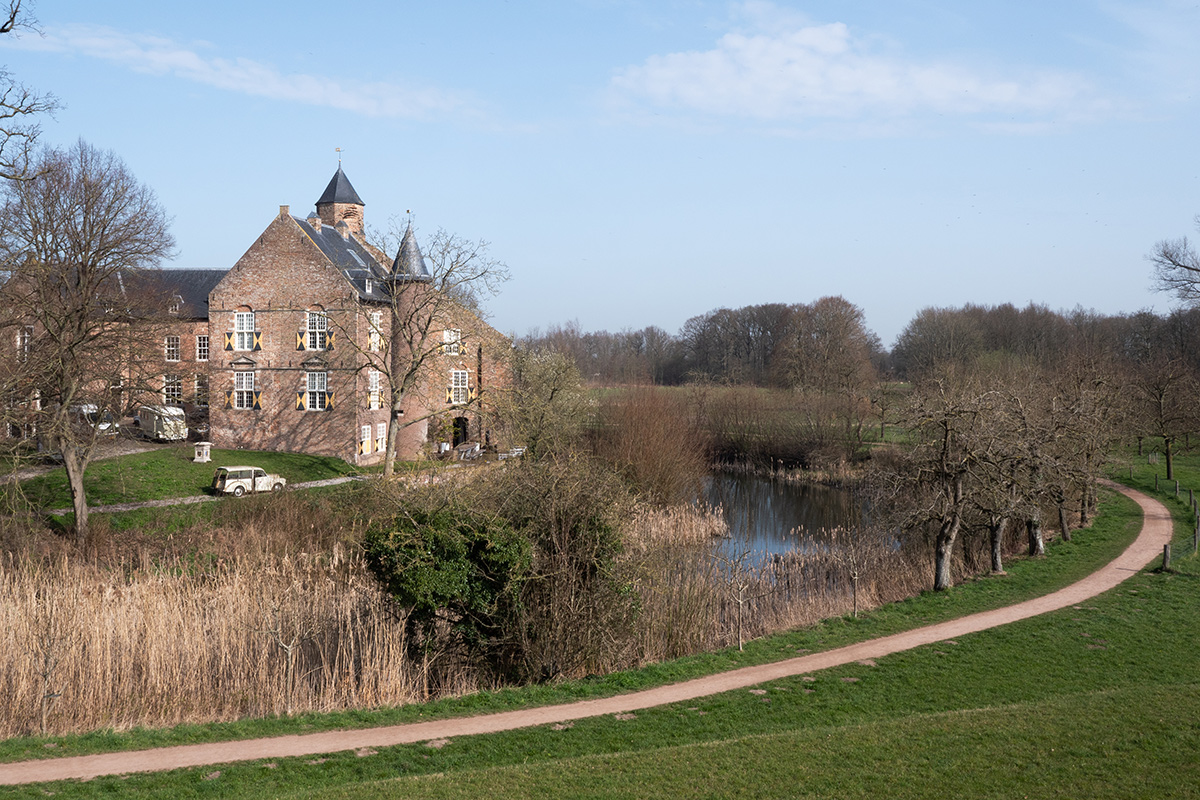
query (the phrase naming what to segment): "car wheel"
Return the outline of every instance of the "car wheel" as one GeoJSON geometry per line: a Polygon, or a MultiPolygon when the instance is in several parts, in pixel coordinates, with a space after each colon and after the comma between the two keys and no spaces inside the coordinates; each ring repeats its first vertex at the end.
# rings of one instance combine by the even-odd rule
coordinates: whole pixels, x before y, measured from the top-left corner
{"type": "Polygon", "coordinates": [[[277,492],[281,491],[285,486],[281,483],[277,483],[273,485],[272,490],[273,492],[277,492]]]}
{"type": "Polygon", "coordinates": [[[234,487],[233,491],[234,497],[241,497],[245,492],[245,488],[240,485],[234,487]]]}

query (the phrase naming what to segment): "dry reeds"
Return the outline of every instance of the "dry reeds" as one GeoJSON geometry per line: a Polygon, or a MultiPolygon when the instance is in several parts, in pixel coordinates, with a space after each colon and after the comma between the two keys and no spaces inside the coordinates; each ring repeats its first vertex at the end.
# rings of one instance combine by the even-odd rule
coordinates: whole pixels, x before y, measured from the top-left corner
{"type": "Polygon", "coordinates": [[[747,640],[914,595],[928,584],[926,557],[894,546],[863,545],[865,534],[847,530],[818,534],[810,548],[756,563],[723,554],[720,537],[724,527],[719,514],[709,509],[675,509],[659,512],[647,510],[635,517],[626,567],[639,596],[638,651],[643,662],[657,661],[739,644],[747,640]]]}
{"type": "Polygon", "coordinates": [[[0,736],[227,720],[304,710],[323,711],[400,704],[416,699],[421,678],[406,659],[403,625],[358,556],[346,557],[344,547],[336,544],[324,554],[237,553],[198,558],[193,555],[116,568],[65,556],[38,562],[9,556],[0,561],[0,691],[7,701],[0,705],[0,736]]]}

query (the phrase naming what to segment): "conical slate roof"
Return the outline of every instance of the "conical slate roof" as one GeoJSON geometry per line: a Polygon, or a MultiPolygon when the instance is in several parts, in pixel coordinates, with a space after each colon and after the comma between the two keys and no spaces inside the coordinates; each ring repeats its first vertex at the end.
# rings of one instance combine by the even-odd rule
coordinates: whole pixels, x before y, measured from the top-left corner
{"type": "Polygon", "coordinates": [[[409,224],[399,246],[397,254],[392,266],[392,275],[394,280],[407,280],[428,281],[431,277],[426,267],[425,262],[412,230],[411,224],[409,224]]]}
{"type": "Polygon", "coordinates": [[[361,206],[365,205],[345,175],[340,165],[338,169],[316,204],[320,205],[330,203],[356,204],[361,206]]]}

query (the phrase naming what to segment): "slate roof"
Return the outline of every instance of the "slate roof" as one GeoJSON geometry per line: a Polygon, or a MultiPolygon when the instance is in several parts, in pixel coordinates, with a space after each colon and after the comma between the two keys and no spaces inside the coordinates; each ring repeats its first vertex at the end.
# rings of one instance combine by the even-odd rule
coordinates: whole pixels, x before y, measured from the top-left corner
{"type": "Polygon", "coordinates": [[[356,204],[361,206],[365,205],[347,178],[339,165],[338,169],[321,196],[316,202],[317,206],[328,203],[343,203],[356,204]]]}
{"type": "Polygon", "coordinates": [[[431,278],[410,223],[403,237],[391,269],[393,280],[404,280],[427,281],[431,278]]]}
{"type": "Polygon", "coordinates": [[[328,260],[343,273],[357,291],[360,299],[385,302],[388,298],[384,283],[389,277],[388,272],[354,236],[343,237],[340,231],[332,226],[322,224],[316,216],[305,219],[293,216],[292,218],[317,246],[328,260]]]}
{"type": "Polygon", "coordinates": [[[160,270],[146,270],[137,273],[136,281],[149,290],[161,293],[168,304],[173,296],[178,296],[182,301],[176,316],[185,319],[206,319],[209,313],[208,306],[209,293],[227,273],[228,269],[207,269],[165,268],[160,270]]]}

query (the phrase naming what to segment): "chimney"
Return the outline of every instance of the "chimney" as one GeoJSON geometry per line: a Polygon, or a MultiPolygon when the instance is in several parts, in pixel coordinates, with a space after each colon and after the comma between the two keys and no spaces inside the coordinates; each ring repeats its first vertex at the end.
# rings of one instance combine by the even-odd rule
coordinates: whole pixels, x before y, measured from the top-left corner
{"type": "Polygon", "coordinates": [[[344,218],[335,224],[335,229],[340,233],[343,239],[348,240],[351,235],[351,227],[344,218]]]}
{"type": "Polygon", "coordinates": [[[289,214],[290,206],[288,205],[279,205],[279,216],[286,218],[289,214]]]}

